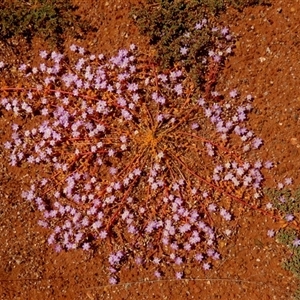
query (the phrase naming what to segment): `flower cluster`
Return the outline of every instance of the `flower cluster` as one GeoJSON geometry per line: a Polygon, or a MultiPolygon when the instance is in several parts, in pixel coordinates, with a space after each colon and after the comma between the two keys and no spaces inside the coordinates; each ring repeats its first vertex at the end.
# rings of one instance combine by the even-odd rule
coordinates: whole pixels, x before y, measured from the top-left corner
{"type": "MultiPolygon", "coordinates": [[[[226,56],[232,53],[233,42],[232,44],[233,37],[230,32],[228,27],[220,27],[212,26],[206,18],[203,18],[201,21],[195,24],[194,28],[184,34],[181,41],[182,46],[181,46],[179,51],[183,58],[187,57],[188,54],[193,45],[197,44],[196,39],[199,39],[204,33],[207,35],[211,35],[210,39],[211,49],[208,49],[208,58],[204,55],[202,58],[202,63],[206,63],[209,58],[218,63],[222,62],[226,56]]],[[[194,49],[191,50],[194,51],[194,49]]]]}
{"type": "Polygon", "coordinates": [[[215,90],[209,99],[201,98],[183,69],[179,68],[159,73],[144,57],[139,55],[134,44],[128,49],[121,49],[116,56],[107,59],[101,54],[96,56],[73,44],[71,50],[77,59],[70,63],[61,53],[41,51],[40,55],[43,62],[36,66],[21,65],[19,69],[24,85],[20,88],[4,88],[8,95],[0,100],[3,110],[14,114],[16,120],[12,127],[11,139],[4,144],[12,166],[43,165],[43,170],[28,190],[23,190],[22,197],[34,204],[41,213],[40,225],[51,230],[47,241],[58,251],[81,248],[86,251],[107,240],[111,242],[114,250],[109,257],[110,283],[117,283],[116,273],[125,262],[131,260],[137,264],[154,263],[156,277],[163,275],[162,265],[171,263],[177,266],[175,277],[181,279],[184,275],[180,267],[184,262],[193,261],[201,264],[204,270],[209,270],[214,261],[221,259],[217,247],[217,233],[223,228],[215,228],[215,219],[225,226],[234,216],[216,192],[224,192],[225,197],[239,199],[234,190],[240,190],[259,199],[261,193],[263,176],[260,169],[273,166],[269,163],[244,161],[234,152],[225,147],[234,135],[240,137],[242,153],[259,148],[263,142],[243,125],[251,108],[252,96],[242,99],[236,90],[231,91],[227,100],[216,104],[219,95],[215,90]],[[228,182],[227,186],[222,186],[220,182],[228,182]],[[231,191],[226,189],[231,186],[235,188],[231,191]]]}

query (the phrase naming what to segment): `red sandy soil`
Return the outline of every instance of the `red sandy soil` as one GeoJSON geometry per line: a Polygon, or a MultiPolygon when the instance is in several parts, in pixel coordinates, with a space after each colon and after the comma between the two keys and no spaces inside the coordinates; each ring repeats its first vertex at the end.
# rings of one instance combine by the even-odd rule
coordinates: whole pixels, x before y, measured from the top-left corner
{"type": "MultiPolygon", "coordinates": [[[[38,215],[20,196],[21,188],[35,172],[10,167],[3,153],[3,142],[9,138],[8,125],[11,120],[0,117],[0,288],[0,299],[148,299],[285,299],[292,299],[293,292],[297,287],[297,282],[293,275],[281,269],[282,260],[289,254],[286,248],[267,236],[267,229],[277,229],[284,226],[283,222],[275,222],[270,218],[255,211],[245,211],[239,221],[235,231],[220,244],[220,251],[223,259],[216,267],[205,273],[195,265],[186,265],[185,270],[185,279],[179,281],[168,275],[161,280],[155,280],[150,266],[148,270],[134,268],[130,269],[122,268],[119,285],[110,286],[107,282],[106,259],[107,249],[101,249],[89,254],[80,250],[56,254],[47,244],[47,232],[37,225],[38,215]]],[[[221,75],[217,89],[221,92],[236,88],[243,94],[251,93],[255,97],[254,110],[251,114],[249,123],[257,135],[264,140],[264,146],[256,152],[258,157],[275,162],[274,179],[279,181],[285,177],[293,177],[296,188],[300,183],[300,129],[300,93],[299,89],[300,59],[300,4],[298,0],[273,1],[271,7],[259,6],[247,8],[242,12],[231,9],[220,18],[238,38],[233,56],[229,58],[221,75]]],[[[144,52],[150,51],[146,38],[138,35],[138,30],[128,16],[131,6],[139,1],[105,1],[91,0],[81,1],[77,0],[80,14],[98,28],[98,32],[90,33],[82,41],[66,40],[67,46],[75,42],[96,53],[114,54],[120,48],[135,43],[144,52]]],[[[0,60],[29,60],[36,56],[43,47],[48,47],[45,43],[35,39],[31,50],[18,58],[2,45],[0,53],[0,60]]],[[[23,47],[20,40],[19,47],[23,47]]]]}

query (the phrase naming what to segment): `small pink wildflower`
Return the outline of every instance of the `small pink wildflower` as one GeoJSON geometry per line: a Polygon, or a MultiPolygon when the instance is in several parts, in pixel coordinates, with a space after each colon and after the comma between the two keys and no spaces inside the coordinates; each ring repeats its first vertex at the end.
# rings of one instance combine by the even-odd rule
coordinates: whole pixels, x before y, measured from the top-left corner
{"type": "Polygon", "coordinates": [[[267,236],[271,238],[275,236],[275,231],[272,229],[271,229],[267,231],[267,236]]]}
{"type": "Polygon", "coordinates": [[[236,98],[238,95],[238,93],[236,89],[235,89],[231,91],[230,92],[229,94],[231,98],[236,98]]]}
{"type": "Polygon", "coordinates": [[[176,275],[176,279],[182,279],[183,277],[183,272],[176,272],[175,277],[176,275]]]}

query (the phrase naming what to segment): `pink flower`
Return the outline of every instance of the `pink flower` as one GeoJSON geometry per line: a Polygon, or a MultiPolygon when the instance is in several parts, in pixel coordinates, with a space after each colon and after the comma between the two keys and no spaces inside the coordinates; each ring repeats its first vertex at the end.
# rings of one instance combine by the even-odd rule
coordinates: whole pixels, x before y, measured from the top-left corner
{"type": "Polygon", "coordinates": [[[199,253],[195,255],[195,259],[199,262],[201,262],[203,259],[203,255],[199,253]]]}
{"type": "Polygon", "coordinates": [[[134,92],[138,90],[138,85],[135,83],[129,83],[127,86],[127,87],[129,91],[133,91],[134,92]]]}
{"type": "Polygon", "coordinates": [[[229,29],[226,27],[225,27],[221,29],[221,34],[225,36],[229,33],[229,29]]]}
{"type": "Polygon", "coordinates": [[[249,93],[246,97],[247,100],[249,101],[253,100],[253,96],[250,94],[249,93]]]}
{"type": "Polygon", "coordinates": [[[258,149],[263,143],[262,139],[258,138],[254,138],[254,141],[253,139],[252,144],[254,149],[258,149]]]}
{"type": "Polygon", "coordinates": [[[55,251],[58,253],[62,251],[62,249],[61,245],[57,244],[55,247],[55,251]]]}
{"type": "Polygon", "coordinates": [[[191,126],[192,129],[194,130],[199,128],[199,124],[197,123],[193,123],[191,126]]]}
{"type": "Polygon", "coordinates": [[[176,257],[175,260],[175,264],[180,265],[184,262],[183,261],[181,257],[176,257]]]}
{"type": "Polygon", "coordinates": [[[202,23],[197,23],[195,26],[196,31],[197,30],[199,30],[203,27],[202,23]]]}
{"type": "Polygon", "coordinates": [[[220,254],[217,252],[215,252],[212,257],[214,260],[219,260],[220,258],[220,254]]]}
{"type": "Polygon", "coordinates": [[[278,187],[279,190],[283,189],[284,185],[283,183],[278,183],[277,187],[278,187]]]}
{"type": "Polygon", "coordinates": [[[286,221],[290,222],[294,220],[294,216],[291,214],[287,214],[285,217],[286,221]]]}
{"type": "Polygon", "coordinates": [[[182,47],[180,48],[180,52],[182,55],[186,55],[188,52],[188,48],[186,47],[182,47]]]}
{"type": "Polygon", "coordinates": [[[228,212],[223,208],[221,208],[220,213],[220,214],[226,221],[230,221],[231,219],[231,214],[228,212]]]}
{"type": "Polygon", "coordinates": [[[183,88],[181,84],[177,84],[176,86],[175,84],[174,90],[177,94],[178,95],[182,95],[183,91],[183,88]]]}
{"type": "Polygon", "coordinates": [[[106,231],[102,231],[99,233],[99,237],[102,239],[105,239],[107,236],[107,232],[106,231]]]}
{"type": "Polygon", "coordinates": [[[189,223],[185,223],[185,224],[179,227],[179,229],[180,233],[184,233],[190,230],[191,229],[191,225],[189,223]]]}
{"type": "Polygon", "coordinates": [[[161,272],[157,270],[154,272],[155,277],[157,278],[161,278],[162,276],[161,272]]]}
{"type": "Polygon", "coordinates": [[[238,93],[236,89],[235,89],[231,91],[230,92],[229,94],[231,98],[236,98],[238,95],[238,93]]]}
{"type": "Polygon", "coordinates": [[[271,204],[270,202],[266,204],[266,209],[270,210],[271,209],[273,208],[272,202],[271,204]]]}
{"type": "Polygon", "coordinates": [[[109,283],[113,285],[117,284],[118,280],[116,279],[118,278],[112,277],[109,278],[109,283]]]}
{"type": "Polygon", "coordinates": [[[299,247],[300,245],[300,239],[296,238],[292,243],[294,247],[299,247]]]}
{"type": "Polygon", "coordinates": [[[205,103],[205,100],[203,98],[199,98],[197,102],[198,105],[203,107],[205,103]]]}
{"type": "Polygon", "coordinates": [[[158,264],[160,263],[160,259],[158,257],[154,257],[153,259],[153,263],[158,264]]]}
{"type": "Polygon", "coordinates": [[[285,178],[284,183],[287,185],[291,185],[293,181],[292,182],[292,178],[285,178]]]}
{"type": "Polygon", "coordinates": [[[70,50],[74,52],[77,50],[77,46],[73,44],[70,46],[70,50]]]}
{"type": "Polygon", "coordinates": [[[211,212],[215,212],[216,210],[216,205],[212,203],[208,205],[208,210],[211,212]]]}

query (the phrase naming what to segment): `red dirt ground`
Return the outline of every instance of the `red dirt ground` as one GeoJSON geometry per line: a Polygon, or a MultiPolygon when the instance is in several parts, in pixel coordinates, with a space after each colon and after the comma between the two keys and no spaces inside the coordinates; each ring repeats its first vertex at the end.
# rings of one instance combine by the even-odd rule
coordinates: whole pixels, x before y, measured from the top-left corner
{"type": "MultiPolygon", "coordinates": [[[[185,279],[179,281],[167,276],[161,280],[153,280],[153,270],[131,269],[122,269],[120,284],[113,286],[107,285],[106,262],[106,249],[100,249],[91,255],[79,250],[66,253],[55,253],[47,244],[47,232],[36,225],[38,217],[33,210],[20,196],[21,188],[34,173],[10,167],[3,153],[3,142],[10,136],[6,130],[9,119],[0,118],[0,260],[0,299],[158,299],[292,299],[293,292],[297,286],[297,282],[293,275],[281,269],[281,262],[288,254],[287,250],[273,239],[267,237],[267,229],[277,229],[284,225],[254,211],[245,211],[234,233],[219,245],[223,259],[215,268],[205,274],[194,265],[186,265],[185,270],[185,279]]],[[[264,140],[264,145],[256,154],[263,159],[269,159],[277,163],[273,173],[276,181],[286,177],[293,177],[296,188],[300,183],[300,130],[300,94],[299,90],[300,58],[299,48],[300,40],[300,4],[298,0],[273,1],[271,7],[261,6],[248,8],[241,12],[231,9],[222,17],[222,21],[238,36],[235,53],[227,62],[217,87],[220,92],[236,88],[244,94],[249,93],[255,96],[254,105],[255,109],[250,116],[250,124],[256,134],[264,140]]],[[[98,32],[88,34],[84,41],[77,41],[81,45],[96,53],[115,53],[117,49],[135,42],[142,51],[150,51],[145,38],[138,35],[138,31],[128,16],[130,6],[138,1],[109,1],[87,0],[83,2],[77,0],[80,14],[90,21],[98,28],[98,32]]],[[[33,58],[46,44],[35,39],[31,56],[27,52],[20,60],[33,58]]],[[[18,59],[3,46],[0,53],[0,60],[14,60],[18,59]]],[[[66,45],[76,42],[70,39],[66,41],[66,45]]]]}

